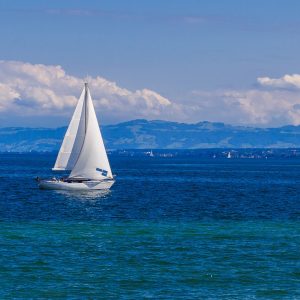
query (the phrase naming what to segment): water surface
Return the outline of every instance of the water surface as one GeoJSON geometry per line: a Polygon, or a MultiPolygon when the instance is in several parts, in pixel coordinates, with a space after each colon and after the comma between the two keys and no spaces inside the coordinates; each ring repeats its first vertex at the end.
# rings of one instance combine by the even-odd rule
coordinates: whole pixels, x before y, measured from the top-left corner
{"type": "Polygon", "coordinates": [[[2,154],[0,158],[0,244],[0,298],[31,299],[41,298],[98,299],[300,299],[300,264],[299,260],[300,238],[300,160],[295,159],[283,160],[228,160],[224,159],[115,157],[111,159],[113,171],[117,174],[117,181],[110,192],[90,192],[80,193],[37,190],[34,176],[49,177],[53,176],[51,169],[55,157],[51,155],[22,155],[2,154]]]}

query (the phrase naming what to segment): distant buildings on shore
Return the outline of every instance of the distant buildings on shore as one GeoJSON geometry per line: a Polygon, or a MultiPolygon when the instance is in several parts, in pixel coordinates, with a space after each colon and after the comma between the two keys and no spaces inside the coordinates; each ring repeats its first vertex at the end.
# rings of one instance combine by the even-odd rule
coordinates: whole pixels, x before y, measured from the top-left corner
{"type": "MultiPolygon", "coordinates": [[[[300,148],[275,148],[273,149],[257,148],[226,149],[214,148],[212,149],[189,149],[185,150],[171,149],[133,149],[113,150],[111,149],[107,151],[108,155],[119,157],[142,157],[151,159],[164,158],[189,158],[218,159],[234,160],[235,159],[261,159],[284,158],[300,158],[300,148]]],[[[57,151],[0,151],[0,153],[13,154],[29,154],[27,155],[50,154],[57,155],[57,151]]]]}
{"type": "Polygon", "coordinates": [[[155,158],[159,157],[163,158],[180,157],[199,157],[215,159],[257,159],[280,158],[300,158],[300,149],[229,149],[197,149],[191,150],[159,149],[152,150],[138,149],[133,149],[129,150],[128,149],[124,150],[111,150],[107,152],[112,156],[143,157],[155,158]]]}

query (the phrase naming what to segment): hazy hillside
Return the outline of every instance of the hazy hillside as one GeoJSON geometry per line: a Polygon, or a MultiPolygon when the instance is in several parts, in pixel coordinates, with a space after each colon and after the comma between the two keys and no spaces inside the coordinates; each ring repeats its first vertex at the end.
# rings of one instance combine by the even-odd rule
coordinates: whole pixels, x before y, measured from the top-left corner
{"type": "MultiPolygon", "coordinates": [[[[233,126],[220,123],[201,122],[194,124],[189,124],[161,121],[134,120],[132,121],[113,125],[103,126],[102,131],[107,149],[140,149],[145,148],[150,149],[185,149],[208,148],[273,148],[300,147],[300,126],[288,126],[277,128],[256,128],[237,126],[233,126]]],[[[0,128],[0,151],[15,151],[19,152],[30,151],[54,151],[59,149],[61,141],[67,128],[65,127],[55,129],[41,128],[28,128],[13,127],[9,128],[0,128]]]]}

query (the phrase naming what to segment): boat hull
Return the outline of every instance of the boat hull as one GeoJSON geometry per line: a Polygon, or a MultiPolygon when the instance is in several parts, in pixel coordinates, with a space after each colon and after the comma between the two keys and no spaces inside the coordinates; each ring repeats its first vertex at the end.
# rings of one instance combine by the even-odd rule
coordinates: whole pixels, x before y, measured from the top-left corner
{"type": "Polygon", "coordinates": [[[70,182],[54,180],[40,180],[39,183],[39,188],[41,189],[56,190],[106,190],[111,188],[115,181],[113,180],[94,181],[74,182],[70,182]]]}

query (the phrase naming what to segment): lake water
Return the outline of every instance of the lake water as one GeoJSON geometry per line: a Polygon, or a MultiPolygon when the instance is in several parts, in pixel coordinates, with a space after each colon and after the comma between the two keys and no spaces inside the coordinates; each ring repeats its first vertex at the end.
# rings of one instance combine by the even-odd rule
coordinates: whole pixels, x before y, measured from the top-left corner
{"type": "Polygon", "coordinates": [[[51,168],[56,157],[52,155],[23,155],[1,154],[0,159],[0,299],[215,299],[300,299],[300,159],[279,160],[224,159],[112,157],[111,162],[117,181],[110,192],[91,192],[79,193],[38,190],[34,177],[52,177],[51,168]]]}

